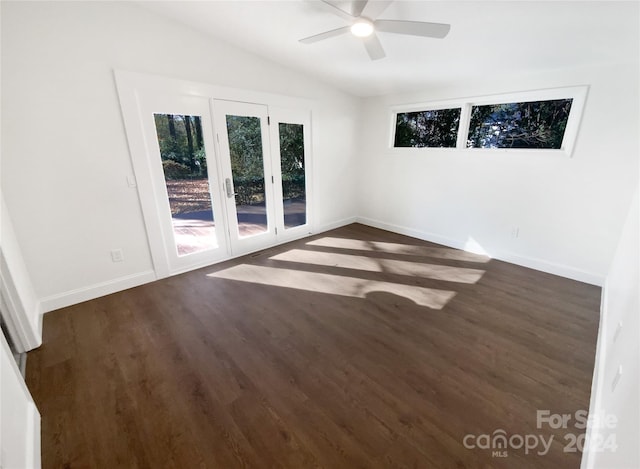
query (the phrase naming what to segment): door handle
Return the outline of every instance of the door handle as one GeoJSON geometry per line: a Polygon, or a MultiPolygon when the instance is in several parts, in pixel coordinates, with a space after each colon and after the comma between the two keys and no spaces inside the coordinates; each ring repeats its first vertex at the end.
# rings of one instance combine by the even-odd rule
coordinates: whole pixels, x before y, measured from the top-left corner
{"type": "Polygon", "coordinates": [[[225,184],[226,194],[228,198],[231,198],[235,196],[236,195],[233,191],[233,187],[232,182],[230,178],[226,178],[225,180],[225,184]]]}

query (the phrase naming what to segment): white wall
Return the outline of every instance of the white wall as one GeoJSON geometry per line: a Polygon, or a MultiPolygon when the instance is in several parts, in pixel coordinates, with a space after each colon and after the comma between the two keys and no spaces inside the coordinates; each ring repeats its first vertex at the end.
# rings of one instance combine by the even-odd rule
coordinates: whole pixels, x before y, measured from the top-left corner
{"type": "Polygon", "coordinates": [[[640,349],[639,345],[640,323],[640,213],[639,195],[636,191],[604,288],[596,364],[592,394],[590,414],[611,415],[617,419],[617,424],[610,426],[597,426],[591,429],[591,440],[617,444],[616,451],[598,451],[598,446],[592,447],[592,451],[585,453],[583,468],[621,469],[635,469],[640,467],[640,401],[640,349]],[[616,378],[620,365],[623,369],[620,377],[616,378]],[[613,383],[617,378],[617,385],[613,390],[613,383]]]}
{"type": "Polygon", "coordinates": [[[333,226],[360,214],[361,220],[460,248],[474,243],[496,257],[599,284],[606,273],[625,215],[621,201],[630,199],[638,162],[638,57],[630,58],[631,63],[513,77],[491,77],[483,82],[462,82],[418,93],[367,99],[363,102],[307,77],[211,38],[127,2],[2,2],[2,187],[37,295],[48,304],[62,304],[75,293],[104,291],[146,279],[152,267],[136,189],[128,188],[126,178],[132,170],[112,73],[114,68],[314,99],[321,105],[314,117],[314,143],[316,219],[318,228],[333,226]],[[573,158],[506,154],[482,157],[465,152],[432,150],[422,155],[390,155],[386,149],[390,132],[388,106],[401,104],[584,84],[591,85],[573,158]],[[108,252],[115,247],[124,249],[125,263],[112,263],[108,252]],[[519,238],[511,238],[513,227],[519,227],[519,238]]]}
{"type": "Polygon", "coordinates": [[[320,131],[313,136],[317,227],[323,228],[355,216],[356,206],[353,180],[359,101],[326,85],[194,31],[127,2],[2,2],[2,187],[37,295],[48,305],[63,305],[66,299],[82,297],[83,293],[98,292],[146,280],[152,266],[136,189],[127,187],[126,176],[133,174],[112,72],[114,68],[155,74],[214,84],[314,99],[321,103],[313,119],[320,131]],[[109,253],[112,248],[123,248],[125,263],[111,263],[109,253]]]}
{"type": "Polygon", "coordinates": [[[625,201],[630,200],[638,170],[638,56],[630,58],[632,63],[573,70],[562,70],[517,77],[487,77],[487,81],[462,83],[418,93],[366,99],[364,104],[363,149],[361,156],[361,196],[359,212],[365,222],[457,247],[469,246],[474,241],[492,256],[600,285],[607,271],[626,213],[625,201]],[[428,150],[420,154],[393,154],[387,150],[391,130],[389,106],[585,84],[590,86],[582,122],[573,157],[506,153],[498,155],[483,155],[462,150],[428,150]],[[513,227],[519,227],[519,237],[512,238],[513,227]]]}

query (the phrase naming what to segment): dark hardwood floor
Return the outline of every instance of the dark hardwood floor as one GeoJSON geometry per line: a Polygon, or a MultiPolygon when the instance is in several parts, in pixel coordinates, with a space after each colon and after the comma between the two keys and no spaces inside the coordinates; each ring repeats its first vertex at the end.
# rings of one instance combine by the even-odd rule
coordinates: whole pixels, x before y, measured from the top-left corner
{"type": "Polygon", "coordinates": [[[43,467],[140,468],[486,468],[579,468],[581,453],[566,451],[568,434],[580,435],[573,419],[565,430],[537,426],[537,410],[566,415],[588,409],[599,314],[600,288],[357,224],[50,313],[44,317],[44,344],[28,355],[27,382],[42,416],[43,467]],[[526,437],[552,439],[548,453],[541,456],[542,443],[529,452],[517,446],[526,437]],[[512,440],[508,448],[466,448],[501,434],[512,440]]]}

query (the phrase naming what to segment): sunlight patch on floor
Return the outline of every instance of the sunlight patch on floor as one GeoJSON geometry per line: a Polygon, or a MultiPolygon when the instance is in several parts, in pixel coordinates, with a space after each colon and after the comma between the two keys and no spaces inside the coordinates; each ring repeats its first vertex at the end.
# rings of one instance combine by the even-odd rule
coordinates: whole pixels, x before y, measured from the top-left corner
{"type": "Polygon", "coordinates": [[[435,309],[441,309],[457,294],[452,291],[442,290],[408,285],[343,276],[245,264],[232,267],[207,275],[212,277],[279,287],[290,288],[314,292],[361,298],[365,298],[368,294],[381,292],[396,295],[410,300],[419,305],[435,309]]]}
{"type": "Polygon", "coordinates": [[[269,258],[273,260],[302,263],[315,265],[362,270],[372,272],[378,272],[419,277],[461,283],[476,283],[486,271],[477,269],[455,267],[389,259],[314,251],[293,249],[269,258]]]}
{"type": "Polygon", "coordinates": [[[491,260],[486,256],[449,248],[440,248],[394,243],[371,241],[343,238],[326,237],[308,242],[307,244],[313,246],[319,246],[333,248],[370,251],[397,254],[429,257],[462,261],[485,263],[491,260]]]}

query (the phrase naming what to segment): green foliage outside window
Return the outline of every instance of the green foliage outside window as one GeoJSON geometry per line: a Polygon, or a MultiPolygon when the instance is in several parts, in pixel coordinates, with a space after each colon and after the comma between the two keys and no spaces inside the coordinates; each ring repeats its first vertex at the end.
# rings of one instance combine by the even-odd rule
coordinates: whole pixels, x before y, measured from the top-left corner
{"type": "Polygon", "coordinates": [[[457,137],[461,111],[460,107],[451,109],[432,110],[400,113],[397,114],[394,147],[412,147],[416,148],[429,147],[445,147],[452,148],[456,147],[457,137]]]}
{"type": "Polygon", "coordinates": [[[202,135],[201,118],[196,116],[169,114],[154,114],[157,137],[166,180],[194,178],[207,178],[207,164],[202,135]]]}
{"type": "Polygon", "coordinates": [[[261,124],[259,117],[227,115],[226,119],[234,188],[236,195],[236,205],[265,204],[264,169],[262,147],[261,124]]]}
{"type": "Polygon", "coordinates": [[[284,200],[290,199],[305,197],[305,177],[304,138],[303,125],[299,124],[281,123],[279,125],[281,167],[283,193],[284,200]]]}

